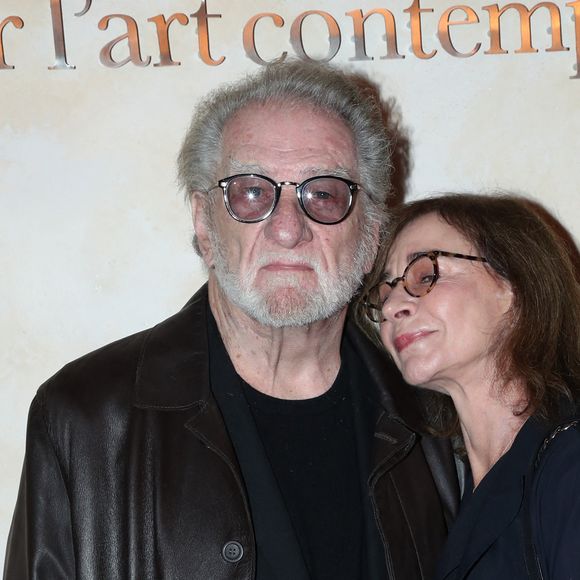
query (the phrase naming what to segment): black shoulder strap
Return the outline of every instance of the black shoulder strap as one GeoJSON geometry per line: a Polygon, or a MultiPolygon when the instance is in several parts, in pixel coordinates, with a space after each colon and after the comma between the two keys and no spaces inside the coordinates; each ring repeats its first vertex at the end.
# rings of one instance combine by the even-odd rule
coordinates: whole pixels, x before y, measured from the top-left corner
{"type": "Polygon", "coordinates": [[[542,572],[539,556],[533,541],[533,527],[531,509],[531,494],[536,474],[547,449],[553,440],[561,433],[576,426],[580,421],[576,419],[560,425],[555,428],[545,439],[542,445],[537,452],[535,459],[530,469],[529,475],[526,481],[526,487],[524,499],[523,514],[523,521],[526,567],[528,575],[531,580],[546,580],[542,572]]]}
{"type": "Polygon", "coordinates": [[[309,575],[296,534],[294,530],[285,504],[242,390],[241,379],[236,373],[223,344],[213,316],[208,316],[208,335],[210,350],[210,372],[212,391],[222,414],[236,453],[248,496],[256,541],[257,559],[256,579],[264,578],[282,580],[309,580],[309,575]]]}

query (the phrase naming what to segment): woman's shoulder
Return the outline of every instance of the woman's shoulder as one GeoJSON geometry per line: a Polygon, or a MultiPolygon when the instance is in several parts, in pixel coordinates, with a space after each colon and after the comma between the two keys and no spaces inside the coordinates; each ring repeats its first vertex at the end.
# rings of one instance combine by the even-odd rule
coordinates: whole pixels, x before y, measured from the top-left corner
{"type": "Polygon", "coordinates": [[[580,420],[575,420],[563,424],[554,429],[547,437],[538,455],[539,460],[538,465],[538,475],[539,481],[546,478],[551,479],[558,475],[561,469],[568,471],[580,470],[580,420]]]}
{"type": "Polygon", "coordinates": [[[537,471],[535,480],[536,496],[546,508],[551,501],[562,502],[561,494],[567,490],[574,493],[580,503],[580,495],[577,487],[580,483],[580,422],[571,422],[557,428],[546,438],[545,442],[538,455],[537,471]]]}
{"type": "Polygon", "coordinates": [[[550,578],[571,578],[570,574],[577,574],[580,569],[580,505],[580,424],[575,424],[559,431],[549,438],[546,447],[542,451],[535,478],[533,507],[532,511],[535,515],[536,536],[541,548],[541,553],[550,578]]]}

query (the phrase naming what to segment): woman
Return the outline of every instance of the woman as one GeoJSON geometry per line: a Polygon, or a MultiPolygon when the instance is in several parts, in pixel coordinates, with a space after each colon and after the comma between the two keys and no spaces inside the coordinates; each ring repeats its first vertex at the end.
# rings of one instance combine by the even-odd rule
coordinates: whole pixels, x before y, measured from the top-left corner
{"type": "Polygon", "coordinates": [[[580,292],[571,261],[550,230],[525,201],[511,196],[448,195],[409,203],[395,215],[390,234],[367,285],[362,308],[372,321],[379,322],[382,342],[408,383],[433,391],[429,416],[433,427],[442,435],[455,435],[467,455],[468,467],[460,515],[452,528],[437,570],[437,579],[481,579],[485,580],[537,578],[556,580],[580,579],[580,427],[573,422],[580,408],[580,292]]]}

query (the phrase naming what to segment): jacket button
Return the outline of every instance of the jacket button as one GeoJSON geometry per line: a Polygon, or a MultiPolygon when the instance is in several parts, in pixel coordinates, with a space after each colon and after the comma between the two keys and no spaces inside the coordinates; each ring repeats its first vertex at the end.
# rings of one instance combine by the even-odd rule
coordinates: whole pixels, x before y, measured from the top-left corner
{"type": "Polygon", "coordinates": [[[223,546],[222,553],[224,560],[228,562],[233,563],[240,561],[243,556],[243,547],[239,542],[235,541],[229,541],[223,546]]]}

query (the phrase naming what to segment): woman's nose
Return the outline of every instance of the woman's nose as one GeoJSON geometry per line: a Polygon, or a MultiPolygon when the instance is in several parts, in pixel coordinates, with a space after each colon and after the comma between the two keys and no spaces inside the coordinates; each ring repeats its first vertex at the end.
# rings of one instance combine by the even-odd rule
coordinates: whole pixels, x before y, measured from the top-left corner
{"type": "Polygon", "coordinates": [[[416,303],[417,299],[408,294],[405,289],[402,281],[399,281],[392,290],[388,298],[384,303],[382,309],[382,314],[386,322],[387,321],[394,321],[408,316],[412,316],[416,310],[416,303]]]}

